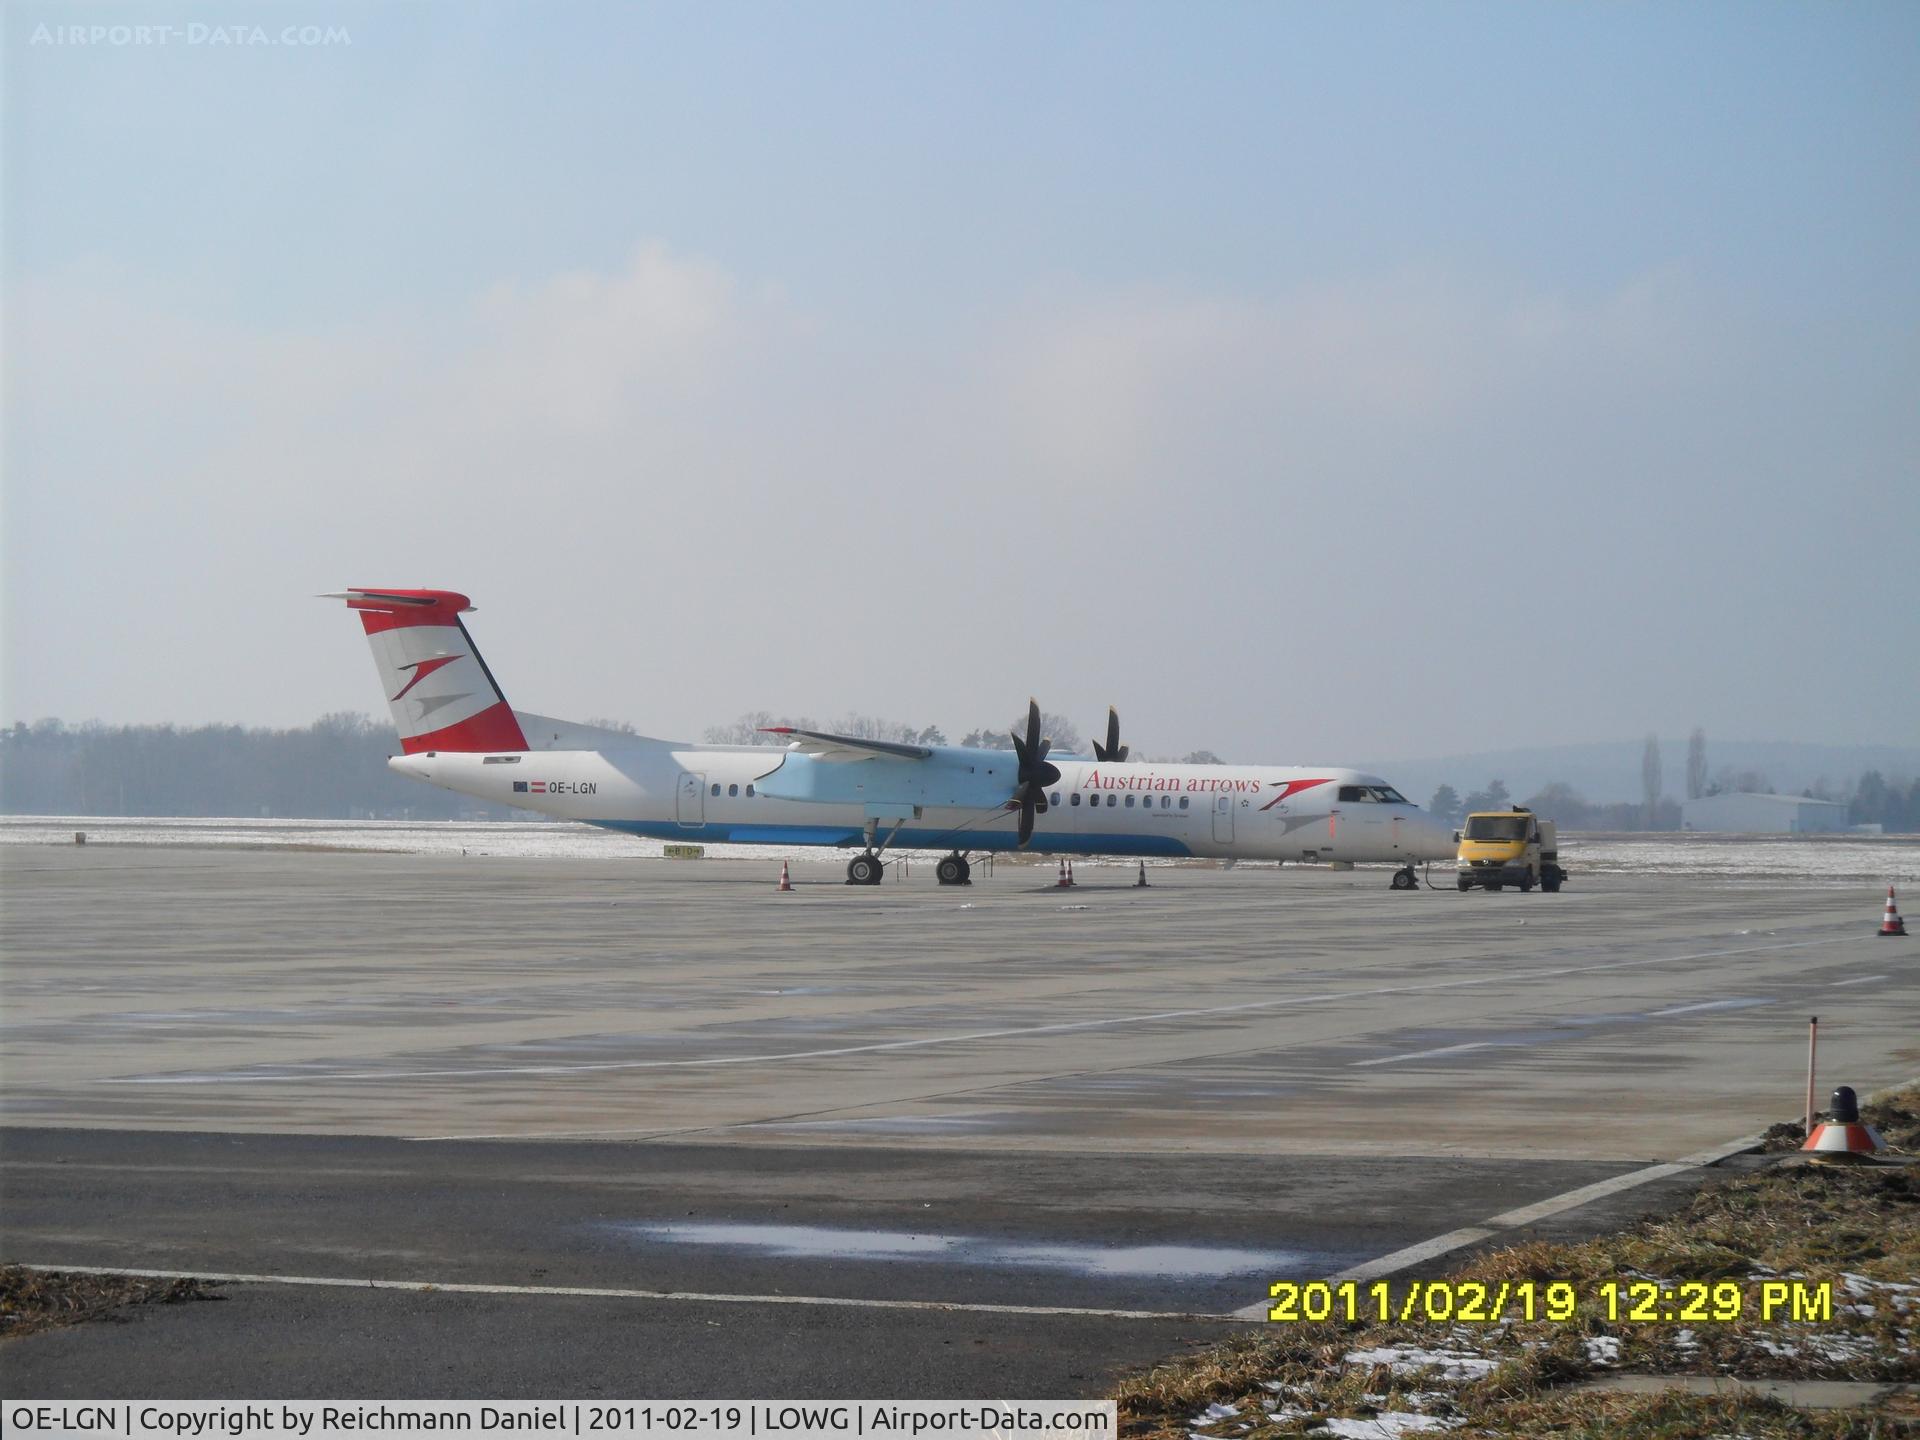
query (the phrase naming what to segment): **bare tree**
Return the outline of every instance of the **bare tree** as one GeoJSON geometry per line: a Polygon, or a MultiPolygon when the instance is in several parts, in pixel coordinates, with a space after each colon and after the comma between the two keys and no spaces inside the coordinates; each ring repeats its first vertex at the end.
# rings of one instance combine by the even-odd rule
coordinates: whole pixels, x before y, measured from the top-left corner
{"type": "Polygon", "coordinates": [[[1708,767],[1704,729],[1696,725],[1689,739],[1686,779],[1686,793],[1688,799],[1697,799],[1706,795],[1708,782],[1708,767]]]}
{"type": "Polygon", "coordinates": [[[1663,786],[1661,751],[1657,735],[1650,733],[1647,737],[1642,760],[1642,782],[1646,829],[1650,830],[1654,828],[1663,786]]]}
{"type": "MultiPolygon", "coordinates": [[[[1081,753],[1084,747],[1082,737],[1073,722],[1059,715],[1041,711],[1042,735],[1051,740],[1053,750],[1062,753],[1081,753]]],[[[1011,732],[1017,730],[1024,734],[1027,721],[1024,711],[1005,727],[985,727],[969,732],[960,742],[965,747],[1008,750],[1012,748],[1011,732]]]]}

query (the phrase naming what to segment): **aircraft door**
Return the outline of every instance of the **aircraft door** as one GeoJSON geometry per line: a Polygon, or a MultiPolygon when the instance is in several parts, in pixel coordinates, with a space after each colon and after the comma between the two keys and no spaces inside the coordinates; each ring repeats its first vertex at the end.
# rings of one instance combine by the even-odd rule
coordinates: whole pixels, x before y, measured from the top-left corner
{"type": "Polygon", "coordinates": [[[704,773],[686,772],[679,777],[676,806],[677,821],[681,826],[696,827],[704,824],[704,802],[706,786],[704,773]]]}
{"type": "Polygon", "coordinates": [[[1218,795],[1215,801],[1213,819],[1213,837],[1216,843],[1232,843],[1234,839],[1234,798],[1230,795],[1218,795]]]}

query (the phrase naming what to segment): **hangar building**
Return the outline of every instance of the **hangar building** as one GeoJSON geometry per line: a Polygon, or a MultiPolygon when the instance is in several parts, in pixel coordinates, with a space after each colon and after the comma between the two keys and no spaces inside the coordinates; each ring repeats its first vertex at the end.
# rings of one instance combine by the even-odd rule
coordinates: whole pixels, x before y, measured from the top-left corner
{"type": "Polygon", "coordinates": [[[1842,803],[1786,795],[1751,793],[1728,793],[1683,801],[1682,830],[1689,831],[1732,833],[1831,833],[1849,829],[1848,807],[1842,803]]]}

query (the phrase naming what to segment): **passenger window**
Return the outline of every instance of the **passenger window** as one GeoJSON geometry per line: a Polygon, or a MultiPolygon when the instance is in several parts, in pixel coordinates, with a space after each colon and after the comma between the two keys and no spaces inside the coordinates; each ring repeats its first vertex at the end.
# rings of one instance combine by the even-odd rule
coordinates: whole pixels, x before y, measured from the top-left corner
{"type": "Polygon", "coordinates": [[[1082,798],[1080,792],[1074,792],[1069,799],[1072,806],[1079,806],[1082,802],[1082,798]]]}
{"type": "Polygon", "coordinates": [[[1184,795],[1179,798],[1179,808],[1185,810],[1190,808],[1190,797],[1184,795]]]}
{"type": "Polygon", "coordinates": [[[1106,804],[1108,808],[1113,808],[1117,802],[1117,796],[1110,793],[1106,797],[1106,804]]]}
{"type": "Polygon", "coordinates": [[[739,793],[739,787],[737,783],[728,785],[728,795],[731,797],[737,797],[739,793]]]}
{"type": "Polygon", "coordinates": [[[1161,798],[1161,808],[1165,810],[1171,807],[1172,801],[1171,796],[1163,795],[1161,798]]]}
{"type": "Polygon", "coordinates": [[[718,782],[711,784],[711,795],[716,797],[721,794],[721,786],[718,782]]]}
{"type": "Polygon", "coordinates": [[[1049,804],[1053,807],[1058,807],[1061,803],[1061,793],[1056,791],[1051,794],[1049,798],[1049,804]]]}
{"type": "Polygon", "coordinates": [[[751,798],[755,796],[755,786],[750,782],[745,788],[745,793],[746,797],[751,798]]]}

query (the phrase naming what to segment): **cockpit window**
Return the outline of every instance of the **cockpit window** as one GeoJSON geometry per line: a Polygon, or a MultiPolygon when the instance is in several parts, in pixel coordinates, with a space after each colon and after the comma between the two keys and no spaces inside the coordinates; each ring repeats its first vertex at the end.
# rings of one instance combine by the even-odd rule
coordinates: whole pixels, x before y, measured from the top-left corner
{"type": "Polygon", "coordinates": [[[1517,841],[1527,839],[1527,816],[1490,816],[1472,816],[1467,821],[1464,834],[1466,839],[1480,841],[1517,841]]]}
{"type": "Polygon", "coordinates": [[[1338,792],[1338,801],[1342,803],[1355,803],[1372,801],[1373,797],[1367,792],[1367,787],[1355,785],[1340,786],[1338,792]]]}
{"type": "Polygon", "coordinates": [[[1375,799],[1382,803],[1402,805],[1410,803],[1398,792],[1392,786],[1375,786],[1370,788],[1375,799]]]}

